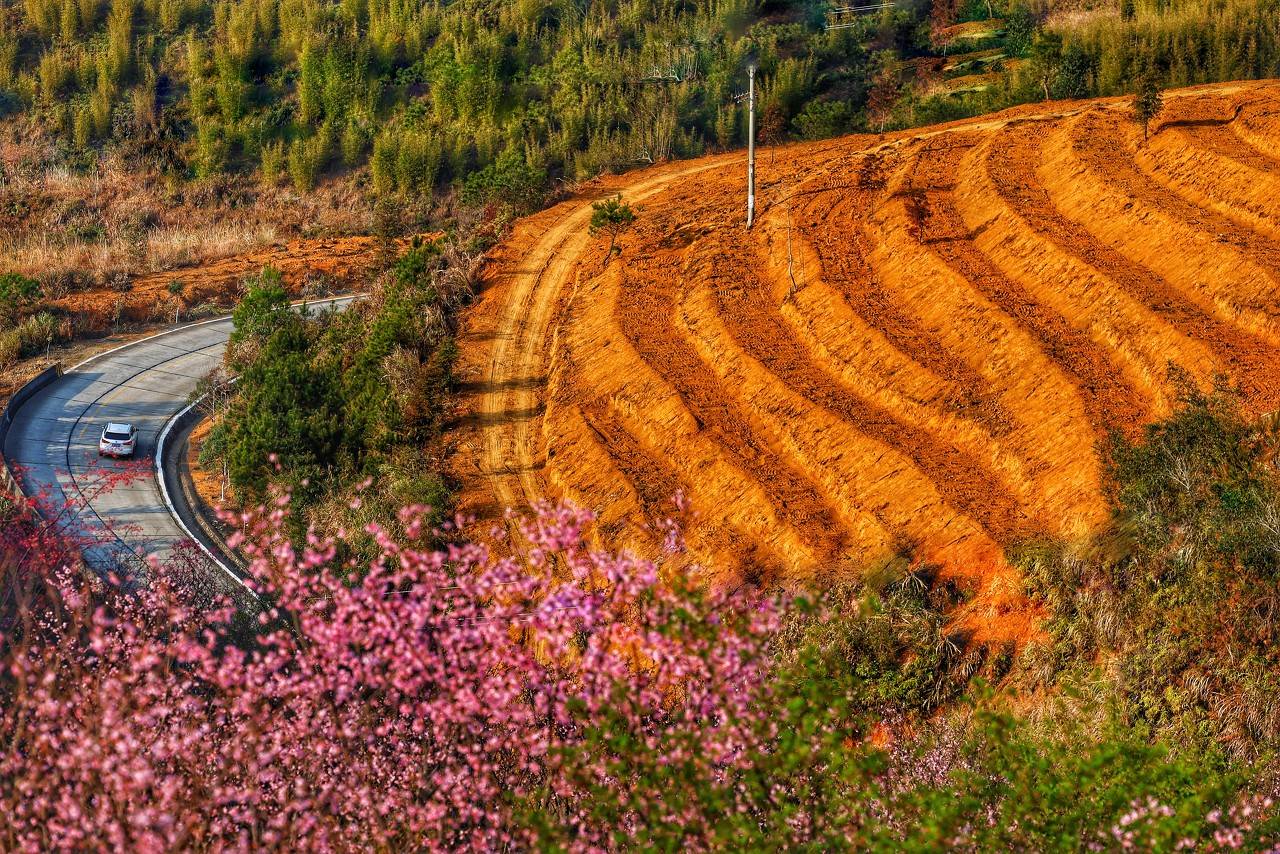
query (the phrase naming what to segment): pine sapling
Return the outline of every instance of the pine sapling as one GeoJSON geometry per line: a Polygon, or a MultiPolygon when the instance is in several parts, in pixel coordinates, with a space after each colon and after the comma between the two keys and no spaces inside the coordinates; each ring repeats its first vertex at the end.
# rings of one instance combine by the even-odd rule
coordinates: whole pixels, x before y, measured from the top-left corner
{"type": "Polygon", "coordinates": [[[593,204],[589,232],[593,237],[605,233],[609,238],[609,244],[606,256],[606,265],[614,253],[617,238],[631,227],[636,217],[635,211],[623,200],[621,194],[593,204]]]}
{"type": "Polygon", "coordinates": [[[1150,122],[1161,112],[1163,105],[1162,94],[1154,73],[1147,72],[1140,80],[1134,106],[1134,118],[1143,128],[1145,142],[1149,138],[1150,122]]]}

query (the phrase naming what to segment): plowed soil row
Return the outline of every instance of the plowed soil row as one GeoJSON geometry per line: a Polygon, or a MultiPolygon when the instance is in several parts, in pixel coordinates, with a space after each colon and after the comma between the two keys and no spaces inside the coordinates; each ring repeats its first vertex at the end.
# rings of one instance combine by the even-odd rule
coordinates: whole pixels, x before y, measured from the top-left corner
{"type": "Polygon", "coordinates": [[[721,318],[743,352],[781,380],[790,389],[849,424],[853,429],[894,449],[935,485],[949,506],[971,518],[985,530],[1002,540],[1014,539],[1026,529],[1023,508],[983,463],[946,441],[897,418],[886,409],[833,382],[832,377],[787,329],[767,288],[755,277],[751,246],[729,246],[722,260],[702,278],[715,293],[721,318]]]}
{"type": "MultiPolygon", "coordinates": [[[[1217,274],[1224,280],[1232,274],[1230,268],[1249,264],[1248,276],[1232,281],[1227,291],[1213,300],[1230,320],[1275,344],[1280,333],[1280,306],[1274,298],[1280,283],[1280,245],[1269,235],[1260,234],[1219,211],[1199,206],[1139,167],[1132,159],[1112,156],[1107,153],[1112,146],[1124,146],[1125,138],[1115,121],[1101,115],[1089,115],[1069,128],[1072,156],[1091,172],[1096,183],[1121,199],[1126,210],[1157,216],[1160,220],[1147,241],[1150,252],[1137,259],[1139,263],[1155,264],[1159,254],[1172,270],[1194,269],[1203,252],[1229,253],[1234,256],[1217,274]],[[1201,241],[1192,247],[1181,238],[1186,231],[1196,232],[1201,241]],[[1170,256],[1160,251],[1171,243],[1180,244],[1184,250],[1170,256]],[[1261,315],[1252,321],[1248,313],[1261,315]]],[[[1125,243],[1129,221],[1081,221],[1095,233],[1106,233],[1132,257],[1139,253],[1125,243]]],[[[1206,277],[1196,283],[1199,288],[1211,288],[1212,279],[1206,277]]]]}
{"type": "Polygon", "coordinates": [[[1145,143],[1125,100],[1041,105],[923,131],[782,148],[759,156],[759,216],[752,232],[742,223],[744,160],[741,153],[662,167],[598,182],[570,201],[521,223],[488,267],[489,287],[463,334],[463,363],[472,373],[474,432],[461,441],[466,508],[483,514],[559,493],[599,511],[601,540],[655,555],[677,491],[687,501],[691,560],[717,565],[731,578],[780,581],[855,572],[891,551],[909,551],[971,581],[977,594],[967,620],[982,637],[1016,637],[1032,629],[1002,550],[1028,537],[1077,537],[1106,515],[1097,445],[1111,429],[1132,434],[1171,407],[1170,362],[1204,384],[1225,373],[1255,413],[1280,408],[1280,225],[1265,219],[1280,206],[1280,163],[1280,83],[1204,87],[1169,94],[1168,121],[1145,143]],[[593,200],[616,192],[640,211],[612,257],[586,232],[593,200]]]}
{"type": "Polygon", "coordinates": [[[1197,144],[1221,153],[1228,158],[1246,167],[1269,173],[1277,167],[1277,162],[1255,149],[1240,138],[1228,124],[1214,124],[1193,127],[1186,130],[1187,135],[1197,144]]]}
{"type": "MultiPolygon", "coordinates": [[[[617,321],[632,346],[647,365],[673,385],[697,423],[721,449],[728,464],[753,475],[783,519],[814,545],[820,558],[831,559],[842,545],[839,529],[830,510],[809,481],[777,446],[751,424],[750,414],[721,391],[721,381],[699,357],[691,344],[675,325],[677,289],[687,278],[671,268],[662,270],[641,260],[636,266],[644,277],[643,284],[634,284],[629,274],[615,309],[617,321]]],[[[710,255],[709,262],[714,264],[718,259],[710,255]]]]}
{"type": "Polygon", "coordinates": [[[1266,374],[1280,356],[1275,346],[1232,324],[1213,316],[1168,282],[1094,236],[1088,229],[1057,211],[1037,172],[1046,127],[1015,130],[988,148],[987,164],[1000,190],[1001,199],[1022,217],[1035,231],[1061,251],[1085,263],[1109,279],[1120,290],[1190,338],[1206,344],[1240,381],[1245,391],[1268,411],[1280,407],[1275,381],[1266,374]]]}
{"type": "Polygon", "coordinates": [[[1119,377],[1103,349],[1065,315],[1038,301],[1023,285],[1008,276],[970,240],[970,233],[954,204],[954,176],[960,167],[961,155],[978,142],[970,139],[968,145],[952,145],[945,149],[926,149],[915,171],[908,198],[912,216],[918,220],[921,251],[936,253],[947,265],[958,273],[967,283],[1011,317],[1041,343],[1043,352],[1068,376],[1083,399],[1090,424],[1095,430],[1109,424],[1128,423],[1143,417],[1146,409],[1119,377]]]}
{"type": "Polygon", "coordinates": [[[1270,125],[1280,113],[1280,99],[1273,94],[1269,97],[1263,97],[1245,107],[1238,118],[1231,126],[1232,131],[1248,144],[1256,150],[1280,163],[1280,142],[1270,131],[1270,125]]]}
{"type": "Polygon", "coordinates": [[[1280,236],[1280,184],[1272,160],[1256,154],[1252,147],[1243,145],[1229,126],[1237,123],[1245,108],[1253,104],[1254,98],[1245,99],[1234,109],[1219,99],[1205,99],[1212,112],[1202,121],[1190,118],[1168,127],[1134,154],[1138,165],[1197,205],[1214,210],[1254,231],[1276,238],[1280,236]]]}
{"type": "Polygon", "coordinates": [[[820,277],[838,289],[853,312],[900,351],[950,384],[949,400],[956,409],[969,410],[991,403],[986,397],[986,385],[972,367],[946,350],[917,320],[906,313],[879,279],[867,258],[868,239],[864,224],[865,212],[874,207],[875,197],[867,190],[880,180],[875,167],[860,169],[860,186],[819,188],[802,185],[793,218],[797,224],[797,239],[807,241],[816,252],[821,265],[820,277]]]}

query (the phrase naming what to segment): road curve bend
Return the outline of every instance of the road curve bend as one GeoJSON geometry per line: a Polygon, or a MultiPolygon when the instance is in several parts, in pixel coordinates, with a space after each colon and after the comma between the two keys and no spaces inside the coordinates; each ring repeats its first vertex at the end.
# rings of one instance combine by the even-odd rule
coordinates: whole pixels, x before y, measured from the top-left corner
{"type": "MultiPolygon", "coordinates": [[[[85,551],[86,563],[98,570],[141,571],[150,555],[163,561],[179,552],[196,555],[186,531],[165,502],[154,464],[157,441],[166,424],[186,407],[198,381],[220,362],[233,327],[229,316],[180,327],[116,348],[78,364],[17,409],[3,449],[25,494],[42,499],[43,510],[70,534],[93,541],[85,551]],[[97,447],[103,426],[109,422],[130,422],[138,428],[138,448],[133,462],[98,458],[97,447]]],[[[225,592],[239,585],[205,558],[207,576],[201,585],[225,592]]],[[[344,307],[352,296],[306,303],[309,308],[344,307]]]]}

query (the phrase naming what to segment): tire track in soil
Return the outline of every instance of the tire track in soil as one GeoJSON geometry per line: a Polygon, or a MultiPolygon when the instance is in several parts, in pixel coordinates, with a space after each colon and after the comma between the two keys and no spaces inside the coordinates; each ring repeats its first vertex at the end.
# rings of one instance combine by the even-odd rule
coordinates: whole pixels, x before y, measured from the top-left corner
{"type": "Polygon", "coordinates": [[[918,226],[917,237],[922,247],[936,256],[1041,343],[1041,351],[1068,376],[1080,394],[1089,422],[1098,436],[1111,426],[1131,426],[1141,423],[1148,414],[1138,392],[1119,380],[1119,373],[1106,351],[1055,309],[1038,301],[1023,285],[1005,275],[970,239],[970,233],[953,200],[956,170],[962,157],[980,141],[970,137],[945,149],[921,149],[908,187],[902,192],[918,226]]]}
{"type": "Polygon", "coordinates": [[[760,485],[779,515],[814,544],[816,553],[832,558],[842,549],[845,537],[829,507],[818,497],[815,486],[753,431],[748,417],[737,404],[719,393],[720,381],[674,325],[680,288],[679,279],[683,266],[667,261],[660,270],[642,261],[646,274],[644,287],[621,287],[621,297],[614,308],[617,325],[643,361],[675,389],[701,429],[710,433],[728,462],[760,485]]]}
{"type": "Polygon", "coordinates": [[[1251,334],[1204,311],[1176,287],[1097,239],[1091,232],[1056,209],[1036,170],[1043,140],[1049,128],[1034,125],[1011,128],[987,147],[986,164],[1001,200],[1038,235],[1065,254],[1102,273],[1123,292],[1191,338],[1207,343],[1215,355],[1228,366],[1249,397],[1258,399],[1268,410],[1280,406],[1280,390],[1261,380],[1280,365],[1280,350],[1251,334]]]}
{"type": "MultiPolygon", "coordinates": [[[[752,267],[740,262],[754,253],[739,234],[727,247],[709,278],[722,321],[740,348],[800,396],[827,410],[866,436],[886,444],[930,480],[946,503],[954,510],[971,518],[997,542],[1010,542],[1025,537],[1032,529],[1019,503],[987,466],[953,445],[907,423],[842,384],[813,362],[808,350],[793,335],[769,300],[770,287],[756,277],[752,267]]],[[[872,513],[890,532],[902,534],[877,514],[872,513]]]]}
{"type": "MultiPolygon", "coordinates": [[[[542,496],[541,465],[534,447],[536,437],[532,424],[541,424],[542,394],[550,358],[548,340],[561,289],[573,274],[579,259],[590,243],[587,227],[592,211],[590,197],[563,203],[561,211],[547,213],[553,224],[532,240],[532,248],[521,254],[520,267],[498,274],[511,284],[489,356],[485,388],[479,396],[475,413],[488,424],[482,429],[479,468],[489,482],[497,508],[524,507],[542,496]]],[[[722,168],[733,161],[728,159],[682,165],[651,174],[624,187],[630,202],[637,203],[661,191],[668,183],[712,169],[722,168]]]]}

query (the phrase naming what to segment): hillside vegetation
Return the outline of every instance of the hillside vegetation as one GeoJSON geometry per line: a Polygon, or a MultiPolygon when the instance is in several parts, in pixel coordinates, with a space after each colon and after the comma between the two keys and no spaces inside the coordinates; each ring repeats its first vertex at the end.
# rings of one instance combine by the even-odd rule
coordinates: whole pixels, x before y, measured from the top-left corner
{"type": "Polygon", "coordinates": [[[398,0],[0,0],[0,370],[63,337],[206,310],[240,294],[224,364],[200,385],[212,421],[198,461],[224,477],[264,613],[209,610],[189,597],[190,565],[156,566],[152,586],[81,577],[58,508],[0,496],[0,757],[0,849],[227,850],[1268,850],[1280,836],[1280,479],[1280,83],[1215,81],[1274,76],[1280,60],[1280,0],[906,1],[840,29],[824,30],[827,7],[813,3],[661,0],[403,3],[398,0]],[[743,70],[760,68],[759,217],[744,227],[743,70]],[[368,292],[343,313],[295,312],[288,297],[371,280],[368,292]],[[480,517],[469,531],[443,522],[458,505],[480,517]]]}
{"type": "MultiPolygon", "coordinates": [[[[154,586],[124,590],[69,574],[66,544],[23,503],[0,500],[0,588],[18,593],[0,600],[0,734],[13,748],[0,756],[0,834],[6,849],[118,845],[164,850],[560,849],[577,851],[801,849],[898,851],[1269,850],[1280,832],[1275,656],[1277,435],[1273,421],[1247,419],[1232,392],[1195,390],[1183,379],[1174,415],[1108,450],[1110,519],[1085,547],[1046,543],[1022,551],[1029,591],[1046,617],[1046,631],[1028,645],[977,643],[951,619],[967,592],[934,565],[906,556],[867,566],[858,580],[821,579],[794,598],[747,588],[709,592],[669,571],[682,540],[673,530],[662,565],[585,548],[586,511],[543,505],[523,529],[518,561],[469,544],[432,552],[419,506],[400,510],[401,530],[379,528],[369,562],[344,558],[368,547],[352,529],[293,550],[287,502],[241,516],[257,582],[279,607],[253,620],[189,609],[184,562],[156,567],[154,586]],[[208,797],[211,788],[227,793],[235,809],[208,797]]],[[[237,319],[286,362],[297,363],[284,346],[307,323],[273,311],[269,276],[237,319]]]]}
{"type": "Polygon", "coordinates": [[[919,123],[1045,97],[1080,97],[1124,92],[1146,70],[1177,86],[1274,74],[1280,54],[1275,0],[1216,2],[1132,0],[1076,18],[1047,19],[1020,0],[906,2],[877,14],[834,19],[851,26],[824,30],[830,6],[814,2],[569,2],[404,4],[389,0],[111,0],[6,0],[0,7],[0,110],[18,117],[9,133],[26,140],[36,129],[52,135],[65,161],[84,167],[104,149],[189,178],[255,171],[268,181],[286,177],[304,191],[326,174],[369,166],[377,189],[422,193],[456,181],[472,199],[535,200],[553,177],[575,178],[743,143],[744,111],[732,97],[743,88],[747,62],[760,66],[762,131],[767,138],[822,137],[863,128],[919,123]],[[938,87],[961,77],[972,85],[938,87]]]}
{"type": "Polygon", "coordinates": [[[210,393],[213,429],[199,451],[199,463],[208,470],[225,472],[228,502],[245,507],[267,498],[273,485],[289,488],[301,526],[313,521],[323,530],[360,529],[372,520],[391,525],[400,506],[430,506],[438,520],[452,508],[451,486],[443,470],[447,449],[440,432],[453,411],[456,312],[470,300],[477,258],[455,239],[426,242],[416,240],[374,284],[367,296],[341,313],[300,314],[292,309],[279,273],[271,268],[247,282],[247,292],[233,313],[234,328],[222,367],[206,378],[196,395],[210,393]],[[239,378],[233,389],[227,377],[239,378]]]}

